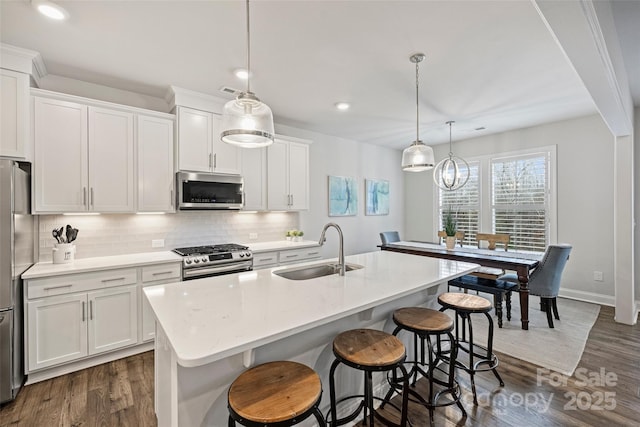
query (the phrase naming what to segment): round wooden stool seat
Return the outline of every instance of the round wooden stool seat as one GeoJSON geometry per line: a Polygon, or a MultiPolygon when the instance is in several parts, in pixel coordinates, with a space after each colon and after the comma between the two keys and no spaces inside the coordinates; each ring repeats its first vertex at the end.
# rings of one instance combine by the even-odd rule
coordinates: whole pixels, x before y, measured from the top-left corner
{"type": "Polygon", "coordinates": [[[462,311],[470,313],[485,313],[491,311],[492,307],[492,303],[488,299],[475,295],[463,293],[455,293],[450,292],[441,294],[438,298],[438,302],[444,307],[453,309],[457,311],[462,311]]]}
{"type": "Polygon", "coordinates": [[[334,354],[344,360],[356,365],[372,367],[381,367],[395,365],[404,359],[405,355],[405,348],[403,343],[399,339],[392,335],[382,331],[370,329],[355,329],[341,333],[334,339],[333,344],[334,354]]]}
{"type": "Polygon", "coordinates": [[[393,316],[393,320],[397,325],[414,332],[423,332],[438,333],[452,331],[454,323],[452,318],[443,312],[423,307],[406,307],[394,311],[393,316]]]}
{"type": "Polygon", "coordinates": [[[322,391],[320,378],[314,370],[300,363],[288,361],[275,361],[256,366],[242,373],[231,385],[228,395],[228,403],[230,408],[241,417],[247,420],[259,423],[270,424],[294,419],[314,407],[319,401],[322,391]]]}

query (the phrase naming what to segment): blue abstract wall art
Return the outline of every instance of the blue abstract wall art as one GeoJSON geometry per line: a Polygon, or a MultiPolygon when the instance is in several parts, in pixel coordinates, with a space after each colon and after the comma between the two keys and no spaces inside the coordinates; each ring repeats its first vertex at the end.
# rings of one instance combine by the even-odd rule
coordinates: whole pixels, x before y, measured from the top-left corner
{"type": "Polygon", "coordinates": [[[352,177],[333,176],[329,176],[328,188],[329,204],[329,216],[352,216],[357,215],[358,199],[358,188],[356,180],[352,177]]]}
{"type": "Polygon", "coordinates": [[[365,215],[389,215],[389,182],[385,180],[365,179],[366,194],[365,205],[365,215]]]}

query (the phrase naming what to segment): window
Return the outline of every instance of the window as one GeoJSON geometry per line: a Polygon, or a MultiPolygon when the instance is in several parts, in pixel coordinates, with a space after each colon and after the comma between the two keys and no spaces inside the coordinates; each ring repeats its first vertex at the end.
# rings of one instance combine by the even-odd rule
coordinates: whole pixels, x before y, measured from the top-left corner
{"type": "Polygon", "coordinates": [[[475,235],[479,230],[480,198],[479,195],[479,167],[480,163],[476,161],[469,162],[470,176],[468,181],[461,189],[454,191],[450,191],[440,190],[439,201],[439,206],[440,230],[444,230],[444,215],[450,208],[457,222],[457,230],[465,233],[463,245],[476,245],[475,235]]]}
{"type": "Polygon", "coordinates": [[[502,233],[510,235],[509,250],[543,252],[548,244],[555,241],[555,192],[552,173],[555,161],[555,147],[544,147],[537,150],[472,159],[466,159],[469,163],[471,173],[470,178],[465,186],[456,191],[437,190],[438,204],[438,229],[443,230],[444,216],[448,209],[452,210],[457,220],[458,230],[466,232],[463,245],[473,247],[478,246],[474,236],[479,232],[502,233]]]}

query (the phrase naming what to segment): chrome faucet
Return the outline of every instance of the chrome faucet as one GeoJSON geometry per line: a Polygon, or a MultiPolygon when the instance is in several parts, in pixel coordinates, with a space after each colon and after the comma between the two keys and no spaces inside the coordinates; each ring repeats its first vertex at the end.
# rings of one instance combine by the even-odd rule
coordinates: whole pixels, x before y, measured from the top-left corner
{"type": "Polygon", "coordinates": [[[327,223],[322,230],[321,235],[319,241],[319,245],[322,246],[326,240],[325,235],[326,232],[329,227],[334,227],[338,231],[339,235],[339,256],[338,254],[339,262],[338,266],[339,268],[339,275],[344,277],[345,273],[344,248],[343,247],[343,234],[341,228],[337,224],[333,223],[327,223]]]}

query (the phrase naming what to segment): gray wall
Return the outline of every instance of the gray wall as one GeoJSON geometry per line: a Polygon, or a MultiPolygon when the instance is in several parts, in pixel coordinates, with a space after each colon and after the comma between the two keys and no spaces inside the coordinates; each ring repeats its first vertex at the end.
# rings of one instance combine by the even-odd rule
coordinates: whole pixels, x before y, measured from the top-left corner
{"type": "MultiPolygon", "coordinates": [[[[509,152],[552,145],[557,146],[557,242],[573,244],[574,248],[564,274],[562,293],[567,296],[613,305],[614,288],[613,283],[613,237],[614,139],[599,115],[590,116],[461,141],[453,143],[453,152],[462,158],[509,152]],[[604,272],[604,282],[597,282],[592,279],[595,270],[604,272]]],[[[434,193],[431,172],[405,175],[405,198],[407,202],[405,210],[405,232],[408,239],[429,240],[433,238],[434,193]]],[[[448,151],[448,145],[440,145],[435,148],[436,160],[443,158],[448,151]]]]}
{"type": "MultiPolygon", "coordinates": [[[[323,226],[329,222],[336,222],[342,229],[344,234],[345,254],[349,255],[377,250],[376,246],[380,243],[379,232],[393,230],[403,233],[404,208],[403,175],[401,168],[401,151],[357,142],[286,126],[276,125],[276,133],[312,140],[310,151],[310,209],[300,213],[300,227],[305,233],[305,239],[318,239],[323,226]],[[356,216],[342,217],[328,217],[328,179],[329,175],[356,177],[358,188],[358,212],[356,216]],[[365,178],[389,180],[390,190],[390,215],[374,216],[364,215],[365,203],[365,178]]],[[[338,240],[336,230],[329,230],[326,235],[327,241],[323,250],[323,257],[336,257],[338,250],[338,240]]]]}

